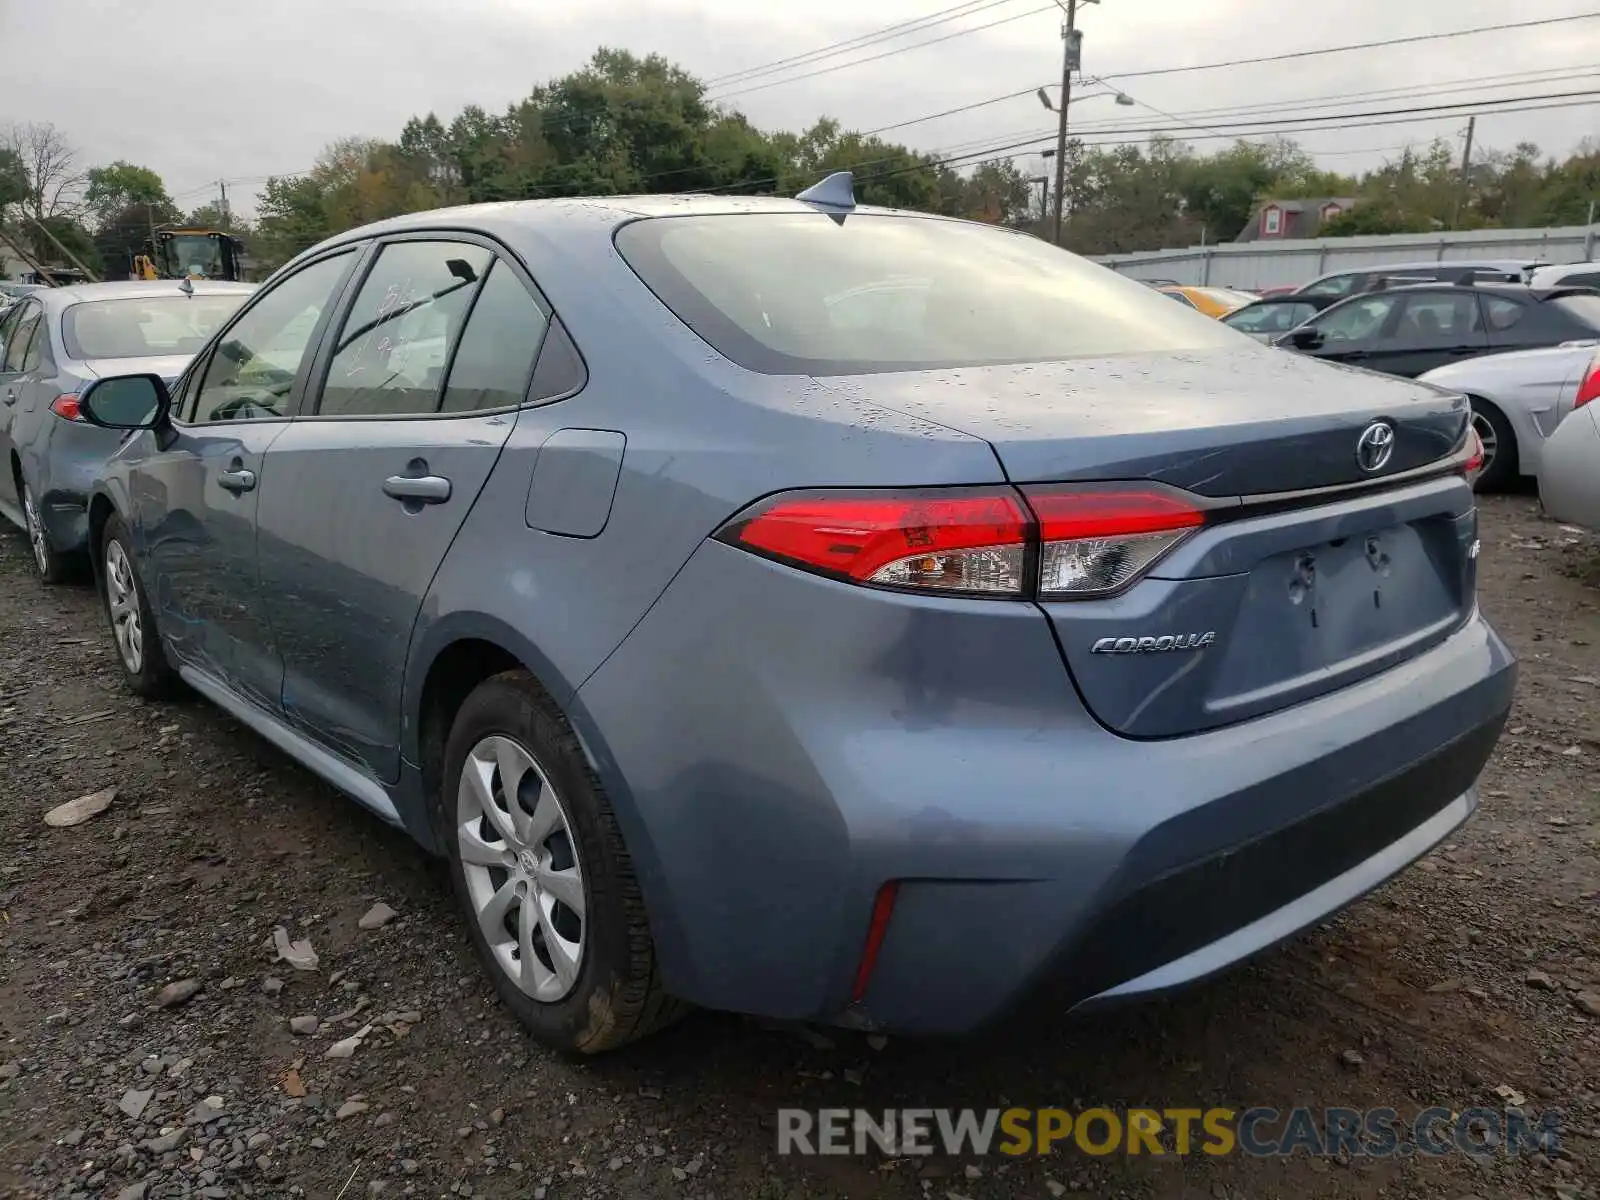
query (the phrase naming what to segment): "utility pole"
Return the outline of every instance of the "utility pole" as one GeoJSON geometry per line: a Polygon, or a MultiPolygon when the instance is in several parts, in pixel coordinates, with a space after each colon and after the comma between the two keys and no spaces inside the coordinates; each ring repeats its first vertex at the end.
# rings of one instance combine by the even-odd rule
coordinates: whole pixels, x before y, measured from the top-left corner
{"type": "Polygon", "coordinates": [[[0,241],[10,248],[16,256],[33,270],[36,275],[50,286],[56,286],[56,281],[54,277],[43,264],[25,250],[22,245],[11,239],[0,227],[0,241]]]}
{"type": "Polygon", "coordinates": [[[220,201],[219,208],[220,223],[225,231],[230,228],[230,217],[225,180],[219,180],[220,201]]]}
{"type": "Polygon", "coordinates": [[[1080,48],[1076,37],[1075,14],[1078,0],[1066,0],[1064,5],[1066,17],[1062,33],[1063,43],[1062,93],[1059,107],[1055,170],[1055,191],[1052,224],[1054,245],[1061,246],[1063,238],[1063,213],[1065,161],[1072,76],[1073,69],[1078,65],[1074,59],[1080,48]]]}
{"type": "Polygon", "coordinates": [[[1470,161],[1475,131],[1475,116],[1469,117],[1460,171],[1459,192],[1452,221],[1452,228],[1459,228],[1462,209],[1468,197],[1470,161]]]}
{"type": "Polygon", "coordinates": [[[101,282],[98,276],[87,268],[85,264],[68,250],[56,237],[43,222],[34,219],[34,223],[58,251],[75,265],[92,282],[101,282]]]}
{"type": "Polygon", "coordinates": [[[1041,222],[1048,219],[1050,211],[1049,206],[1049,189],[1050,183],[1048,173],[1036,177],[1032,177],[1029,182],[1039,184],[1041,188],[1041,199],[1040,218],[1041,222]]]}

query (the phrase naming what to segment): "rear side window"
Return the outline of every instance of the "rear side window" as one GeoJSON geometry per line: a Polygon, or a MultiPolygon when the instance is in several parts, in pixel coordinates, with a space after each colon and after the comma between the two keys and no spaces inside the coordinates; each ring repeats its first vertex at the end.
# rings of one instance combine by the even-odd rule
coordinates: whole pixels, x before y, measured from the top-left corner
{"type": "Polygon", "coordinates": [[[1502,332],[1511,328],[1521,320],[1525,310],[1525,306],[1501,297],[1481,294],[1480,298],[1484,308],[1488,329],[1493,332],[1502,332]]]}
{"type": "Polygon", "coordinates": [[[429,415],[437,410],[450,351],[461,331],[468,310],[492,259],[488,251],[475,245],[443,241],[407,241],[384,245],[343,322],[317,412],[323,416],[429,415]]]}
{"type": "Polygon", "coordinates": [[[991,227],[918,217],[856,214],[839,219],[822,212],[651,218],[627,224],[616,233],[617,249],[642,280],[682,321],[720,353],[745,368],[765,373],[822,375],[941,368],[1236,346],[1233,334],[1130,279],[1029,237],[991,227]]]}
{"type": "Polygon", "coordinates": [[[243,293],[234,295],[141,297],[80,303],[67,308],[63,322],[63,339],[68,355],[79,360],[189,354],[199,352],[217,329],[237,310],[247,297],[243,293]]]}
{"type": "Polygon", "coordinates": [[[1600,332],[1600,295],[1570,295],[1556,298],[1550,302],[1553,306],[1588,330],[1600,332]]]}
{"type": "Polygon", "coordinates": [[[1313,282],[1302,289],[1300,294],[1312,296],[1343,296],[1350,294],[1360,276],[1351,273],[1337,275],[1313,282]]]}
{"type": "Polygon", "coordinates": [[[520,404],[525,396],[535,360],[549,320],[516,275],[502,263],[493,266],[471,311],[450,369],[440,411],[455,413],[511,407],[520,404]]]}
{"type": "Polygon", "coordinates": [[[1453,293],[1410,294],[1405,297],[1403,310],[1394,334],[1398,339],[1419,340],[1460,337],[1480,328],[1476,294],[1466,289],[1453,293]]]}
{"type": "Polygon", "coordinates": [[[1567,276],[1560,281],[1560,286],[1600,288],[1600,271],[1588,271],[1567,276]]]}

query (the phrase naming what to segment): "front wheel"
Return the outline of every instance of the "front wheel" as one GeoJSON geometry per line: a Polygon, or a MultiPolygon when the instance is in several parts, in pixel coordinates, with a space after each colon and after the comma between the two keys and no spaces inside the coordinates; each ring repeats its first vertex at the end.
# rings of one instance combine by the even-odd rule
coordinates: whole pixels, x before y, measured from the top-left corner
{"type": "Polygon", "coordinates": [[[125,680],[133,691],[148,698],[167,698],[178,690],[178,679],[165,654],[143,586],[135,569],[131,537],[120,519],[113,516],[106,524],[101,543],[100,590],[125,680]]]}
{"type": "Polygon", "coordinates": [[[641,892],[612,809],[562,714],[527,672],[513,670],[485,681],[468,696],[456,717],[447,742],[438,823],[455,890],[464,909],[470,940],[504,1001],[537,1039],[559,1050],[593,1054],[633,1041],[677,1018],[683,1007],[662,990],[641,892]]]}

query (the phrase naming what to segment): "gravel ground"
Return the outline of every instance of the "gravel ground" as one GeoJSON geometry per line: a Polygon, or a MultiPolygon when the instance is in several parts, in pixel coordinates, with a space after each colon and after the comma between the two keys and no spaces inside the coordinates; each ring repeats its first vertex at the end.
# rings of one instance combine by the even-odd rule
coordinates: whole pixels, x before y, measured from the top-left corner
{"type": "Polygon", "coordinates": [[[1528,496],[1485,502],[1482,603],[1524,660],[1518,708],[1483,781],[1484,809],[1450,844],[1330,925],[1215,982],[1165,1001],[1083,1020],[1020,1023],[979,1040],[926,1042],[781,1028],[701,1013],[648,1042],[594,1062],[564,1061],[528,1042],[472,962],[439,867],[219,712],[198,702],[150,706],[123,692],[96,602],[88,589],[43,589],[30,577],[24,540],[0,534],[0,1196],[162,1196],[807,1197],[1269,1197],[1595,1198],[1600,1180],[1600,1011],[1600,885],[1600,542],[1542,520],[1528,496]],[[780,1159],[773,1152],[777,1106],[1179,1106],[1503,1106],[1502,1086],[1564,1113],[1562,1149],[1549,1157],[1350,1160],[1058,1155],[1018,1160],[780,1159]],[[55,805],[114,786],[115,801],[84,825],[55,829],[42,819],[55,805]],[[271,949],[275,928],[315,949],[317,967],[298,971],[271,949]]]}

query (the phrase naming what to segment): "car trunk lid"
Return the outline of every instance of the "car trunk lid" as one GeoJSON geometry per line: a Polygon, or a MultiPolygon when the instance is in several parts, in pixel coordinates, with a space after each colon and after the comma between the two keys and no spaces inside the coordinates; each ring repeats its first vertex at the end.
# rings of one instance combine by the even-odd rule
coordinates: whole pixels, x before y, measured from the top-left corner
{"type": "Polygon", "coordinates": [[[1460,472],[1425,470],[1459,453],[1468,424],[1466,400],[1439,389],[1245,346],[1242,352],[1097,360],[829,379],[829,385],[986,439],[1023,495],[1069,494],[1089,483],[1157,484],[1190,493],[1206,518],[1121,592],[1069,599],[1040,596],[1065,662],[1085,702],[1103,724],[1130,737],[1172,737],[1215,728],[1300,703],[1395,666],[1437,644],[1471,615],[1475,590],[1477,520],[1470,484],[1460,472]],[[1360,447],[1374,425],[1389,429],[1388,458],[1360,447]]]}

